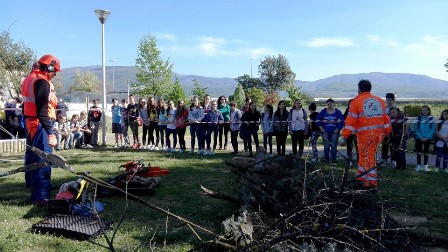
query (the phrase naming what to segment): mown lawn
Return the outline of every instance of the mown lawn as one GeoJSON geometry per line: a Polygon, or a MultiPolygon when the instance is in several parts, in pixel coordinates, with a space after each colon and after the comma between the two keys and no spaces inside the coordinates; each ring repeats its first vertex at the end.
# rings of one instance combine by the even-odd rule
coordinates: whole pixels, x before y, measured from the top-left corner
{"type": "MultiPolygon", "coordinates": [[[[195,154],[154,152],[144,150],[102,149],[74,150],[60,152],[77,171],[91,171],[93,176],[105,180],[119,173],[118,169],[119,165],[131,160],[143,159],[147,163],[171,170],[171,174],[163,178],[154,197],[143,197],[149,202],[187,219],[216,233],[220,233],[220,222],[232,215],[239,206],[228,202],[207,197],[202,194],[200,187],[202,185],[210,189],[233,195],[237,193],[236,178],[224,163],[225,159],[233,157],[228,153],[219,153],[214,156],[201,157],[195,154]]],[[[383,201],[385,206],[395,214],[428,217],[428,222],[417,224],[417,232],[436,234],[442,236],[448,236],[448,173],[416,173],[412,164],[404,171],[396,171],[390,167],[381,168],[378,200],[383,201]]],[[[0,251],[105,251],[105,249],[93,244],[53,236],[33,234],[28,231],[32,225],[45,218],[46,210],[28,203],[29,191],[24,187],[24,174],[16,174],[8,177],[0,178],[0,220],[2,224],[0,235],[0,251]]],[[[128,209],[123,224],[119,229],[113,245],[117,251],[150,251],[150,244],[164,251],[187,251],[200,243],[189,227],[178,221],[161,213],[129,200],[128,209]]],[[[124,211],[126,203],[124,196],[97,199],[106,204],[104,216],[117,223],[124,211]]],[[[53,186],[58,188],[64,182],[75,180],[76,176],[60,169],[53,169],[53,186]]],[[[17,160],[13,162],[1,161],[0,171],[10,170],[21,165],[23,156],[8,156],[2,155],[1,159],[17,160]]],[[[214,237],[212,235],[196,230],[203,240],[208,240],[214,237]]],[[[339,160],[337,171],[342,171],[344,162],[339,160]]],[[[98,238],[97,242],[105,244],[104,238],[98,238]]],[[[352,175],[356,168],[352,168],[352,175]]]]}
{"type": "MultiPolygon", "coordinates": [[[[219,223],[233,214],[238,207],[234,204],[204,196],[201,192],[200,185],[230,194],[236,194],[236,180],[224,163],[224,159],[229,157],[229,154],[218,154],[212,157],[200,157],[194,154],[170,154],[159,152],[152,152],[141,150],[136,151],[116,149],[99,149],[97,150],[75,150],[65,151],[61,154],[79,171],[91,171],[92,175],[104,180],[117,174],[119,165],[131,160],[143,158],[146,163],[171,170],[171,174],[163,178],[153,197],[142,197],[149,202],[168,210],[210,230],[217,233],[220,228],[219,223]]],[[[27,231],[34,224],[45,218],[46,210],[29,204],[29,191],[24,187],[24,174],[16,174],[8,177],[0,178],[0,220],[2,224],[2,231],[0,235],[0,251],[102,251],[106,250],[88,242],[81,242],[53,236],[33,234],[27,231]]],[[[116,236],[114,244],[117,251],[132,251],[141,246],[140,251],[148,251],[153,236],[152,244],[159,248],[165,247],[166,251],[183,251],[191,249],[199,241],[187,226],[171,217],[167,219],[165,215],[129,200],[128,210],[125,219],[116,236]]],[[[105,198],[99,198],[99,202],[106,203],[105,216],[117,224],[124,211],[126,203],[123,196],[105,198]]],[[[53,169],[52,179],[54,187],[58,187],[65,182],[75,180],[76,176],[60,169],[53,169]]],[[[1,162],[0,171],[10,170],[14,167],[19,167],[22,162],[1,162]]],[[[207,240],[213,237],[203,232],[197,231],[203,239],[207,240]]],[[[21,156],[14,157],[8,156],[8,159],[21,159],[21,156]]],[[[96,241],[104,243],[101,238],[96,241]]]]}

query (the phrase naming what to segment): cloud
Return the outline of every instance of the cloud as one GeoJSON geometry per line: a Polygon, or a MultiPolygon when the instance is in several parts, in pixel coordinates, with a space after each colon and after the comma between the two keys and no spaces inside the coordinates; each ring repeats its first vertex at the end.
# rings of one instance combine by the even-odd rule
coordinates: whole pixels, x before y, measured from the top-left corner
{"type": "Polygon", "coordinates": [[[380,36],[371,34],[369,34],[365,36],[367,37],[367,38],[371,44],[382,47],[399,47],[400,45],[400,43],[398,41],[390,39],[385,39],[380,36]]]}
{"type": "Polygon", "coordinates": [[[271,49],[263,47],[259,47],[261,48],[256,48],[242,49],[242,53],[247,54],[249,54],[251,58],[260,58],[258,57],[263,56],[271,54],[271,49]]]}
{"type": "Polygon", "coordinates": [[[339,37],[341,38],[314,38],[304,43],[306,46],[315,48],[326,47],[339,47],[343,48],[356,46],[355,45],[355,44],[351,39],[347,38],[339,37]]]}
{"type": "Polygon", "coordinates": [[[218,38],[207,36],[199,38],[199,42],[200,42],[198,46],[203,53],[209,56],[222,55],[228,54],[228,52],[222,47],[226,44],[226,40],[223,38],[218,38]]]}
{"type": "Polygon", "coordinates": [[[206,43],[220,44],[224,44],[226,43],[226,39],[222,38],[217,38],[209,36],[204,36],[206,37],[201,37],[200,36],[199,41],[206,43]]]}
{"type": "Polygon", "coordinates": [[[407,44],[403,46],[404,51],[411,54],[416,55],[420,57],[445,57],[448,53],[448,45],[446,42],[448,38],[447,36],[441,36],[427,35],[422,37],[419,41],[407,44]]]}
{"type": "Polygon", "coordinates": [[[177,39],[175,35],[170,33],[157,33],[159,34],[155,34],[156,39],[160,40],[169,41],[176,41],[176,39],[177,39]]]}
{"type": "Polygon", "coordinates": [[[160,48],[172,55],[176,54],[200,56],[201,55],[209,57],[236,56],[250,58],[258,58],[265,55],[271,54],[272,50],[268,47],[256,46],[250,41],[239,39],[229,39],[220,37],[206,36],[202,36],[195,39],[182,41],[181,37],[173,43],[168,44],[161,43],[160,48]]]}

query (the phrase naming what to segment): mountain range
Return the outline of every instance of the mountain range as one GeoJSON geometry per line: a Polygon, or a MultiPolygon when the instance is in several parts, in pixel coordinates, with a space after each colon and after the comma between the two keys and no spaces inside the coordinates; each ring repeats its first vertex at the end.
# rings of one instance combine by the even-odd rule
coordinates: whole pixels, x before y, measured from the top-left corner
{"type": "MultiPolygon", "coordinates": [[[[448,98],[448,81],[432,78],[428,76],[408,73],[389,73],[374,72],[370,73],[346,74],[336,75],[314,81],[306,81],[296,80],[294,85],[301,87],[301,91],[312,97],[331,97],[336,98],[349,97],[353,97],[357,95],[357,84],[360,79],[367,79],[371,81],[373,86],[372,92],[377,95],[383,97],[389,92],[395,93],[399,98],[448,98]]],[[[194,75],[176,74],[188,97],[194,85],[194,79],[198,80],[202,87],[206,87],[209,94],[213,97],[217,97],[221,95],[229,96],[233,94],[237,84],[236,78],[222,78],[194,75]]],[[[109,93],[111,90],[120,91],[127,91],[128,83],[135,82],[135,75],[136,69],[132,66],[107,66],[106,71],[106,89],[109,93]]],[[[64,89],[67,90],[73,83],[75,73],[78,68],[80,72],[90,71],[94,72],[102,80],[102,66],[88,66],[86,67],[75,67],[63,69],[61,74],[63,81],[64,89]]]]}

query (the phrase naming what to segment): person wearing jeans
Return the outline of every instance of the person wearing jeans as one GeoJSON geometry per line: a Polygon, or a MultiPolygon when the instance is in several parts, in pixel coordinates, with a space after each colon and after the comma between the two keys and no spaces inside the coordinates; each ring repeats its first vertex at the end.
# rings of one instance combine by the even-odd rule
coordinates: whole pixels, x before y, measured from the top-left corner
{"type": "Polygon", "coordinates": [[[192,100],[192,104],[188,115],[188,119],[190,124],[191,144],[191,153],[194,153],[195,144],[195,140],[197,136],[199,148],[198,154],[202,154],[204,150],[202,145],[203,141],[203,126],[201,123],[205,116],[203,107],[200,105],[198,96],[194,96],[192,100]]]}
{"type": "Polygon", "coordinates": [[[322,136],[324,143],[324,156],[326,162],[330,162],[330,148],[331,150],[331,163],[336,166],[337,149],[338,139],[342,128],[344,124],[344,117],[341,111],[335,108],[334,104],[334,100],[330,98],[326,101],[327,107],[322,110],[318,115],[316,121],[317,121],[317,125],[321,131],[322,136]]]}

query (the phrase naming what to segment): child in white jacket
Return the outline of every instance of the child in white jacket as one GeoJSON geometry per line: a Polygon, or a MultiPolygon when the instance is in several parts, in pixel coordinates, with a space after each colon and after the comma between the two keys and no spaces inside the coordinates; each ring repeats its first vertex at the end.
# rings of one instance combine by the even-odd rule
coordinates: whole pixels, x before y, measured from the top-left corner
{"type": "Polygon", "coordinates": [[[238,136],[240,129],[241,123],[242,111],[236,108],[237,106],[236,102],[231,102],[230,105],[230,120],[229,118],[231,137],[231,142],[233,149],[232,155],[236,155],[238,152],[238,136]]]}
{"type": "Polygon", "coordinates": [[[268,104],[266,104],[264,108],[264,112],[262,115],[262,120],[261,127],[263,134],[263,143],[265,151],[266,155],[268,150],[267,148],[269,144],[269,156],[271,157],[273,156],[272,151],[272,146],[273,126],[273,109],[272,105],[268,104]]]}

